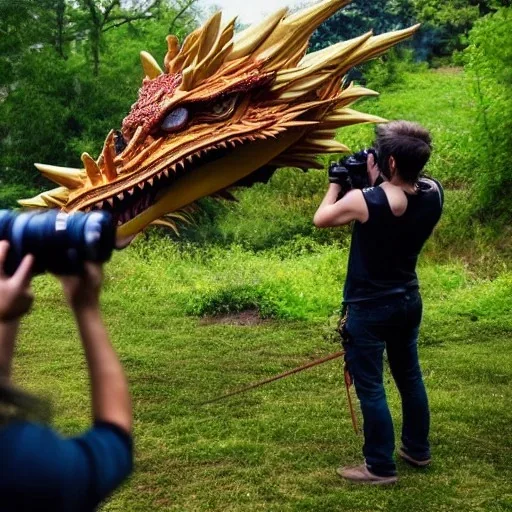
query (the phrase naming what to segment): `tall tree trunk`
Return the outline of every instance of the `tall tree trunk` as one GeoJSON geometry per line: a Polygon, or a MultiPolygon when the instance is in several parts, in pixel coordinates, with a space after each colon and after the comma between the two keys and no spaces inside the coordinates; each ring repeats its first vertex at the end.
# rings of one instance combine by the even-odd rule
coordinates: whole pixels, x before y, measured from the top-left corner
{"type": "Polygon", "coordinates": [[[57,29],[56,40],[55,44],[57,53],[64,59],[68,58],[67,57],[64,52],[64,30],[65,16],[66,4],[65,0],[57,0],[55,8],[56,9],[57,25],[57,29]]]}

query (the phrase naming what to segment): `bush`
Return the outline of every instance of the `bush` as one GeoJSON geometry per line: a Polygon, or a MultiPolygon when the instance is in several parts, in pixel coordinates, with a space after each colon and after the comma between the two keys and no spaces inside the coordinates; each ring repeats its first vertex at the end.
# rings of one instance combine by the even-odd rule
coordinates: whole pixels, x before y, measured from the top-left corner
{"type": "Polygon", "coordinates": [[[512,141],[512,65],[512,8],[502,8],[497,12],[481,19],[476,23],[469,36],[470,45],[466,51],[466,69],[471,80],[473,93],[478,109],[478,114],[473,133],[473,145],[468,148],[479,168],[476,178],[477,188],[477,207],[483,218],[496,218],[501,216],[505,218],[510,215],[510,197],[512,193],[512,168],[509,157],[512,141]]]}
{"type": "Polygon", "coordinates": [[[239,313],[244,311],[257,310],[261,318],[280,317],[286,316],[280,310],[279,305],[270,292],[259,286],[241,285],[229,285],[221,289],[203,291],[192,297],[186,309],[187,314],[198,316],[216,316],[228,314],[239,313]]]}
{"type": "Polygon", "coordinates": [[[427,63],[418,64],[413,62],[413,50],[394,47],[383,56],[363,66],[363,72],[367,86],[371,89],[379,90],[383,88],[388,88],[405,83],[405,73],[427,69],[427,63]]]}
{"type": "Polygon", "coordinates": [[[8,184],[2,183],[0,186],[0,209],[13,208],[19,207],[17,202],[19,199],[32,197],[40,192],[38,190],[24,185],[18,184],[8,184]]]}

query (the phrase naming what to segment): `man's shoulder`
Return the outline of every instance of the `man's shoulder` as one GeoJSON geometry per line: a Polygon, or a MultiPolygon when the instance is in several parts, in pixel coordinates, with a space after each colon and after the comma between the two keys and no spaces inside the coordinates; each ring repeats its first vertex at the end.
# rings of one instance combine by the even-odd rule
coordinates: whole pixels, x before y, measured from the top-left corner
{"type": "Polygon", "coordinates": [[[425,194],[433,195],[438,196],[442,207],[444,203],[444,190],[440,182],[434,178],[427,176],[422,176],[418,181],[418,186],[420,191],[425,194]]]}

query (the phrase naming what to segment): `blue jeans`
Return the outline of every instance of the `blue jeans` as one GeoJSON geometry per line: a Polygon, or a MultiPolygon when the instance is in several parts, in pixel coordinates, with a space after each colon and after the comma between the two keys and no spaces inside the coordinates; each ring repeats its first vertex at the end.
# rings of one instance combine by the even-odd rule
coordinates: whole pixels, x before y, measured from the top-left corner
{"type": "Polygon", "coordinates": [[[367,466],[373,474],[382,476],[395,475],[396,471],[393,455],[395,446],[392,420],[387,403],[383,382],[383,354],[386,349],[391,372],[401,396],[403,422],[401,439],[403,448],[409,455],[418,460],[430,459],[430,452],[428,438],[430,418],[428,402],[418,359],[417,341],[422,312],[422,303],[420,293],[414,290],[404,295],[396,295],[369,301],[348,304],[346,356],[346,360],[360,403],[363,417],[364,443],[363,452],[367,466]]]}

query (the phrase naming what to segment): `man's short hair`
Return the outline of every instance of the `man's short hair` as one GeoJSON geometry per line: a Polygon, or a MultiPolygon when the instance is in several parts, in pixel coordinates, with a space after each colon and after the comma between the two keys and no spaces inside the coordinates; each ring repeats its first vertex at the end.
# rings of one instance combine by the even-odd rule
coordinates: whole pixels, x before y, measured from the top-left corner
{"type": "Polygon", "coordinates": [[[415,183],[421,172],[429,159],[432,148],[432,143],[429,131],[417,123],[402,120],[398,120],[383,124],[378,125],[375,130],[376,135],[375,148],[378,154],[378,162],[379,168],[388,179],[390,175],[389,166],[389,157],[393,156],[395,160],[398,174],[403,181],[410,183],[415,183]]]}

